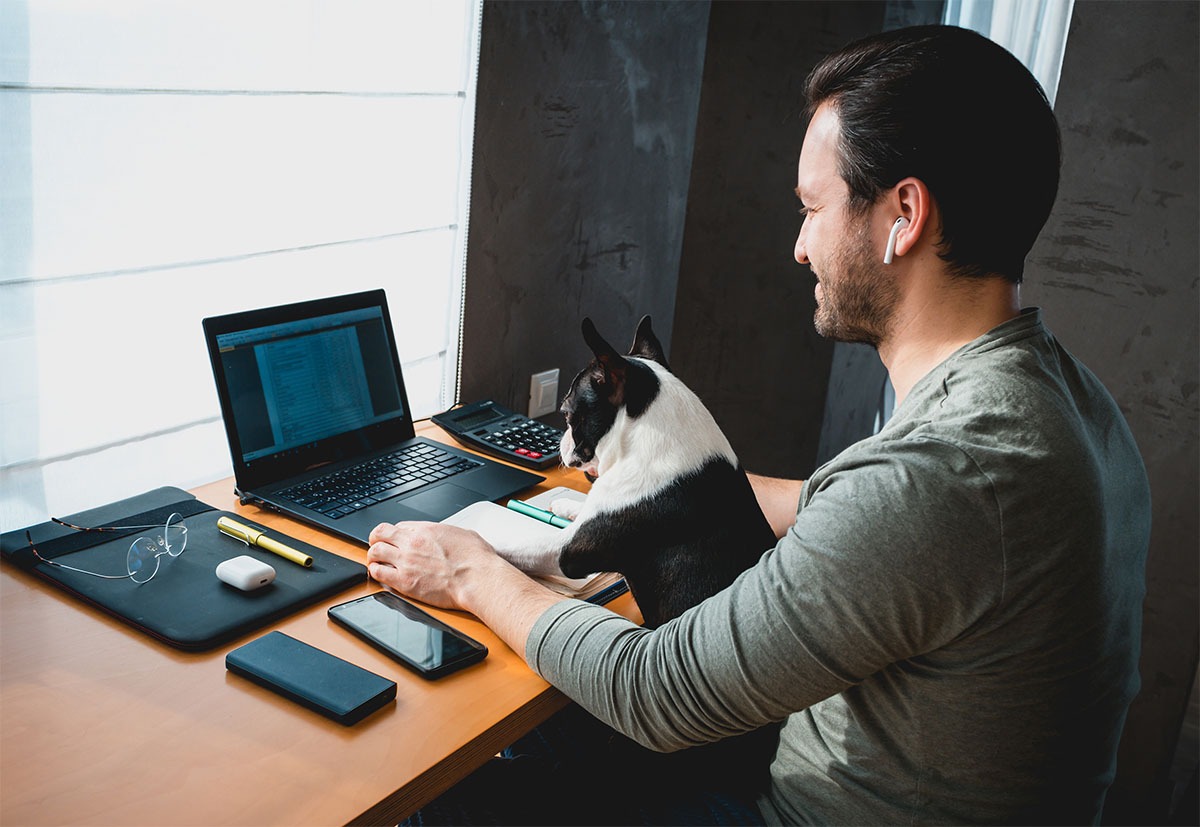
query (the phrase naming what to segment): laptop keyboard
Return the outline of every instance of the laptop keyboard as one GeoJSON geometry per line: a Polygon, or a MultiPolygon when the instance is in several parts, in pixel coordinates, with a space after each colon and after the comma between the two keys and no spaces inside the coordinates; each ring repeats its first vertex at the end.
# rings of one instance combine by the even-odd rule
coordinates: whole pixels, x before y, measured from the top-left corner
{"type": "Polygon", "coordinates": [[[460,457],[423,443],[408,446],[370,461],[305,482],[280,492],[282,496],[301,506],[317,511],[335,520],[366,507],[482,465],[480,461],[460,457]]]}

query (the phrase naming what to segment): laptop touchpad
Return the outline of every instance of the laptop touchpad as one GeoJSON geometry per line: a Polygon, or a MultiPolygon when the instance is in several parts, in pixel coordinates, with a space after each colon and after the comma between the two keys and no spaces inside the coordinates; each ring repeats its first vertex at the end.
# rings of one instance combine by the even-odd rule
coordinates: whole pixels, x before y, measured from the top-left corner
{"type": "Polygon", "coordinates": [[[402,500],[404,506],[426,513],[430,520],[440,520],[482,499],[481,494],[450,483],[445,483],[402,500]]]}

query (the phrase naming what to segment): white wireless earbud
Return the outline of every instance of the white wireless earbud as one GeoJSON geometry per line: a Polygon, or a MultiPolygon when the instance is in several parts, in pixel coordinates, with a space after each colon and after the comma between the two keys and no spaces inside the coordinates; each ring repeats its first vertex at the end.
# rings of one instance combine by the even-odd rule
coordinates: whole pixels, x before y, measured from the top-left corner
{"type": "Polygon", "coordinates": [[[908,219],[902,216],[896,220],[891,229],[885,250],[883,261],[884,264],[891,264],[894,256],[897,237],[899,231],[908,225],[908,219]]]}

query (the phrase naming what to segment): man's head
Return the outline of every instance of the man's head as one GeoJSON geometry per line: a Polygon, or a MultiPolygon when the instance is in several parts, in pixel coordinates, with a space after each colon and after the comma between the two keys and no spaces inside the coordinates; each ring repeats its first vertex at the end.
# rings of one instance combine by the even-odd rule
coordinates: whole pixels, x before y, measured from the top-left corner
{"type": "Polygon", "coordinates": [[[937,207],[941,226],[930,228],[941,241],[937,250],[953,274],[961,276],[1000,276],[1019,284],[1025,259],[1048,216],[1057,192],[1060,156],[1059,128],[1041,87],[1024,66],[1002,47],[969,30],[940,25],[897,30],[854,42],[822,60],[806,80],[806,118],[811,121],[821,107],[832,110],[841,129],[836,138],[837,171],[848,188],[850,214],[863,215],[904,178],[922,181],[937,207]]]}

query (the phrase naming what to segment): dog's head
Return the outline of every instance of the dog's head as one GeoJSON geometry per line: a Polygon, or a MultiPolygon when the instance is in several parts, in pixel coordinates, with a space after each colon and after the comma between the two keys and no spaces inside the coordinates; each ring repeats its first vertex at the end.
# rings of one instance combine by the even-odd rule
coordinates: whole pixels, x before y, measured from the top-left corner
{"type": "Polygon", "coordinates": [[[564,465],[581,469],[594,476],[600,475],[596,453],[600,441],[609,433],[622,409],[629,418],[635,419],[645,413],[659,392],[661,382],[646,361],[656,362],[669,370],[662,347],[652,331],[650,316],[644,316],[638,325],[632,346],[625,357],[618,353],[597,331],[590,319],[585,318],[582,325],[584,339],[593,352],[594,358],[574,379],[560,409],[566,420],[567,427],[560,450],[564,465]]]}

